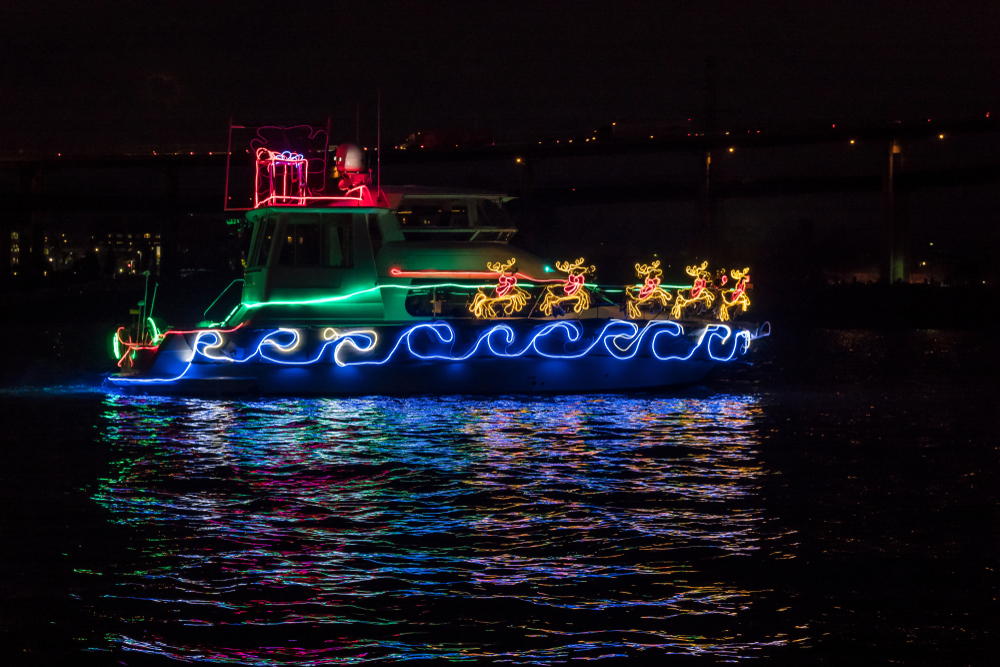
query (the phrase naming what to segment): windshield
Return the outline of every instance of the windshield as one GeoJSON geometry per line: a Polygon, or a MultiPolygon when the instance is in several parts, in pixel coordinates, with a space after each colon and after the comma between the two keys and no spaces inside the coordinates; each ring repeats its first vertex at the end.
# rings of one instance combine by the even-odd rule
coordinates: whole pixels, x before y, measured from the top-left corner
{"type": "Polygon", "coordinates": [[[354,213],[313,213],[303,212],[271,215],[258,223],[258,233],[248,266],[255,267],[265,267],[272,254],[271,247],[277,244],[275,262],[279,266],[352,268],[353,264],[353,253],[352,234],[354,213]]]}

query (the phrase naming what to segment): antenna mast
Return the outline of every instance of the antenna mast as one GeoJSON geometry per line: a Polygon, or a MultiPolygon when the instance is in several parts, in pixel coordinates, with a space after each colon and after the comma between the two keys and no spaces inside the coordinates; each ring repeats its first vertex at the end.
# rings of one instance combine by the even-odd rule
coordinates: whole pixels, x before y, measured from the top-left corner
{"type": "Polygon", "coordinates": [[[380,170],[380,88],[377,88],[377,144],[376,148],[377,166],[377,195],[376,202],[381,195],[380,180],[381,173],[380,170]]]}

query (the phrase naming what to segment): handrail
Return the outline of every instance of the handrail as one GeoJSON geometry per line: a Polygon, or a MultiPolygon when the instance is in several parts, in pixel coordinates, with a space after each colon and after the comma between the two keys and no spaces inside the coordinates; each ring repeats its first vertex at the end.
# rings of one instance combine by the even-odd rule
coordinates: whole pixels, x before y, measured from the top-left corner
{"type": "Polygon", "coordinates": [[[208,313],[211,309],[234,284],[238,282],[245,283],[244,279],[235,279],[228,285],[210,305],[203,313],[203,317],[206,317],[208,313]]]}

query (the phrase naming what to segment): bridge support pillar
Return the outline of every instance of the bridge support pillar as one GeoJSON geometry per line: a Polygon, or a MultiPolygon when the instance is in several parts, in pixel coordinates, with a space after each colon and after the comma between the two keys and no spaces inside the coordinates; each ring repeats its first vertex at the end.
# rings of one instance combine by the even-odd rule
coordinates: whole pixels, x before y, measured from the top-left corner
{"type": "Polygon", "coordinates": [[[904,164],[904,151],[902,143],[895,139],[889,144],[883,180],[883,279],[891,284],[910,281],[907,258],[908,236],[908,204],[905,185],[901,183],[904,164]]]}

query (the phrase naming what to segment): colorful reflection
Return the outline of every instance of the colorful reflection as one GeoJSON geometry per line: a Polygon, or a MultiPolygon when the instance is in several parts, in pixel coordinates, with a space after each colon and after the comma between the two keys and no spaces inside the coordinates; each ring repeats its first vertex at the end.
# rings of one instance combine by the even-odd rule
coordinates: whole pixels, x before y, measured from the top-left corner
{"type": "Polygon", "coordinates": [[[754,399],[742,396],[699,399],[602,396],[481,400],[442,398],[229,402],[108,396],[101,428],[114,453],[112,472],[95,496],[112,521],[132,531],[134,560],[113,570],[114,592],[99,603],[102,613],[121,619],[121,631],[111,641],[120,648],[182,660],[240,663],[314,665],[425,658],[506,660],[537,663],[614,655],[710,654],[723,659],[749,657],[790,640],[788,634],[759,636],[739,625],[749,614],[774,612],[773,596],[729,580],[739,566],[717,567],[718,559],[757,558],[787,548],[788,536],[775,534],[759,503],[755,422],[761,417],[754,399]]]}

